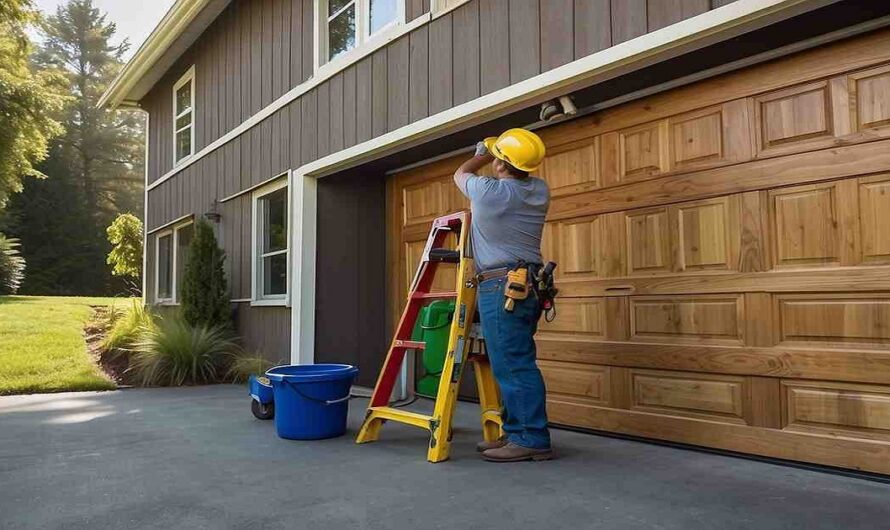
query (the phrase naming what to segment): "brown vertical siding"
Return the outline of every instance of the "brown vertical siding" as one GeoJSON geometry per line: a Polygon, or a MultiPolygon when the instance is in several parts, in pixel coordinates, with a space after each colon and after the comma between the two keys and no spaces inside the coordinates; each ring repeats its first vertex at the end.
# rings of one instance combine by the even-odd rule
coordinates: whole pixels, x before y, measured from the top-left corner
{"type": "Polygon", "coordinates": [[[316,125],[317,109],[317,90],[313,90],[305,94],[301,99],[302,127],[303,127],[302,136],[301,156],[303,162],[316,159],[318,150],[318,129],[316,125]]]}
{"type": "Polygon", "coordinates": [[[413,122],[429,116],[429,30],[425,25],[409,35],[409,56],[408,89],[409,121],[413,122]]]}
{"type": "MultiPolygon", "coordinates": [[[[540,6],[538,0],[510,0],[509,11],[509,22],[508,35],[510,48],[511,83],[516,83],[539,74],[541,70],[540,45],[540,6]]],[[[570,17],[572,12],[566,12],[565,16],[570,17]]]]}
{"type": "MultiPolygon", "coordinates": [[[[146,225],[151,229],[186,214],[202,215],[216,202],[292,168],[382,134],[626,40],[724,4],[726,0],[473,0],[392,42],[313,89],[245,133],[150,191],[146,225]]],[[[228,132],[297,85],[310,78],[313,70],[313,0],[233,0],[218,18],[140,102],[151,116],[147,164],[150,183],[173,169],[172,86],[192,64],[196,69],[195,149],[199,150],[228,132]]],[[[228,255],[227,266],[233,299],[250,297],[251,243],[252,219],[249,193],[218,206],[221,215],[220,240],[228,255]]],[[[256,326],[270,334],[268,347],[279,348],[286,335],[263,326],[284,327],[283,320],[265,324],[267,312],[249,309],[240,313],[238,325],[252,329],[256,326]]],[[[430,0],[406,0],[406,17],[409,21],[429,11],[430,0]]],[[[153,244],[150,240],[147,275],[153,293],[153,244]]]]}
{"type": "Polygon", "coordinates": [[[317,94],[317,155],[319,158],[331,153],[330,142],[331,112],[330,90],[331,83],[324,83],[318,87],[317,94]]]}
{"type": "Polygon", "coordinates": [[[374,137],[381,135],[387,132],[388,117],[387,113],[388,107],[388,78],[387,51],[384,47],[373,54],[371,75],[372,95],[371,115],[372,119],[372,133],[374,137]]]}
{"type": "Polygon", "coordinates": [[[503,37],[509,33],[509,0],[492,0],[479,3],[480,42],[481,92],[484,95],[505,87],[510,84],[510,61],[511,53],[509,39],[503,37]]]}
{"type": "Polygon", "coordinates": [[[543,72],[566,64],[574,59],[574,18],[564,13],[573,13],[573,0],[549,0],[541,4],[540,17],[541,68],[543,72]]]}
{"type": "Polygon", "coordinates": [[[647,12],[648,22],[648,30],[653,31],[710,10],[710,0],[648,0],[647,12]]]}
{"type": "Polygon", "coordinates": [[[615,45],[646,33],[647,31],[647,0],[611,0],[612,45],[615,45]]]}
{"type": "Polygon", "coordinates": [[[452,14],[450,13],[432,21],[430,25],[429,68],[429,110],[431,115],[453,106],[453,91],[452,78],[453,74],[452,49],[453,36],[452,31],[452,14]]]}
{"type": "Polygon", "coordinates": [[[574,0],[574,57],[577,59],[610,47],[612,43],[611,14],[610,0],[574,0]]]}
{"type": "Polygon", "coordinates": [[[409,36],[404,36],[387,47],[386,93],[387,97],[387,130],[391,131],[399,128],[409,123],[409,36]]]}
{"type": "Polygon", "coordinates": [[[338,73],[331,79],[330,86],[330,135],[329,142],[330,150],[334,152],[342,150],[344,146],[343,117],[343,73],[338,73]]]}
{"type": "Polygon", "coordinates": [[[357,143],[357,96],[356,73],[357,65],[352,65],[343,72],[343,124],[344,148],[351,147],[357,143]]]}
{"type": "Polygon", "coordinates": [[[247,303],[234,304],[236,328],[247,350],[261,355],[272,362],[285,364],[289,363],[290,329],[290,309],[285,307],[252,307],[247,303]]]}
{"type": "Polygon", "coordinates": [[[452,16],[453,24],[453,105],[464,103],[480,96],[480,45],[479,2],[470,2],[455,9],[452,16]]]}

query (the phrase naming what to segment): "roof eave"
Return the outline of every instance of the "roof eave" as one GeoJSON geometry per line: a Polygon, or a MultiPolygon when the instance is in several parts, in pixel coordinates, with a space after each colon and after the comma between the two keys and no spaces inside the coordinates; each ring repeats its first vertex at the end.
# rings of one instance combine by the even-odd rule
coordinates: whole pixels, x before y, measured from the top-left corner
{"type": "Polygon", "coordinates": [[[211,0],[177,0],[158,24],[136,53],[124,67],[120,73],[109,86],[99,101],[98,106],[114,109],[122,105],[132,106],[136,104],[136,98],[131,97],[131,92],[136,85],[145,75],[149,73],[163,55],[182,34],[211,0]]]}

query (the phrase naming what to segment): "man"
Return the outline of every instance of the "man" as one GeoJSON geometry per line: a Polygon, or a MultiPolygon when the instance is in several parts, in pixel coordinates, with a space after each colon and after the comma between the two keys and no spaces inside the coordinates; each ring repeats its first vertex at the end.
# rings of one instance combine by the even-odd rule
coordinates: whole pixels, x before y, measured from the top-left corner
{"type": "Polygon", "coordinates": [[[518,267],[529,267],[529,284],[542,263],[541,238],[550,198],[549,189],[544,180],[528,175],[540,165],[545,153],[544,144],[536,134],[522,129],[510,129],[497,138],[489,138],[477,144],[475,156],[461,165],[454,175],[455,184],[471,202],[472,220],[472,243],[478,282],[478,308],[491,366],[500,390],[504,408],[502,412],[504,437],[495,442],[481,442],[478,447],[486,460],[498,462],[552,459],[545,403],[545,387],[541,373],[537,366],[534,336],[541,313],[537,297],[530,285],[528,298],[516,301],[511,311],[506,308],[505,286],[507,272],[518,267]],[[491,163],[496,177],[478,176],[477,171],[491,163]]]}

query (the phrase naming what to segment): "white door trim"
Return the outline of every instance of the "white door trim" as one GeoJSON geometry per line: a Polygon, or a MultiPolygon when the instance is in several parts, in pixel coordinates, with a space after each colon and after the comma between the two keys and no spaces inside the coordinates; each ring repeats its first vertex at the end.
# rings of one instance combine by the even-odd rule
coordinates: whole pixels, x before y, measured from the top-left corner
{"type": "Polygon", "coordinates": [[[292,251],[290,263],[291,281],[290,297],[291,305],[291,364],[315,364],[315,300],[317,217],[317,179],[295,170],[291,174],[291,215],[292,251]]]}

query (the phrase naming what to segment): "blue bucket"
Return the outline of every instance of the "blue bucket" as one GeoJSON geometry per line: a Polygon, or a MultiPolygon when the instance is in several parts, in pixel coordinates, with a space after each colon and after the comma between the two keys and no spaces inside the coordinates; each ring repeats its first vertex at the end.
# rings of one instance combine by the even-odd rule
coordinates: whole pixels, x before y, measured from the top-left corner
{"type": "Polygon", "coordinates": [[[275,424],[278,435],[287,439],[308,440],[330,438],[345,434],[351,386],[358,369],[352,365],[334,364],[315,364],[313,365],[285,365],[272,368],[265,373],[272,383],[275,406],[275,424]]]}

